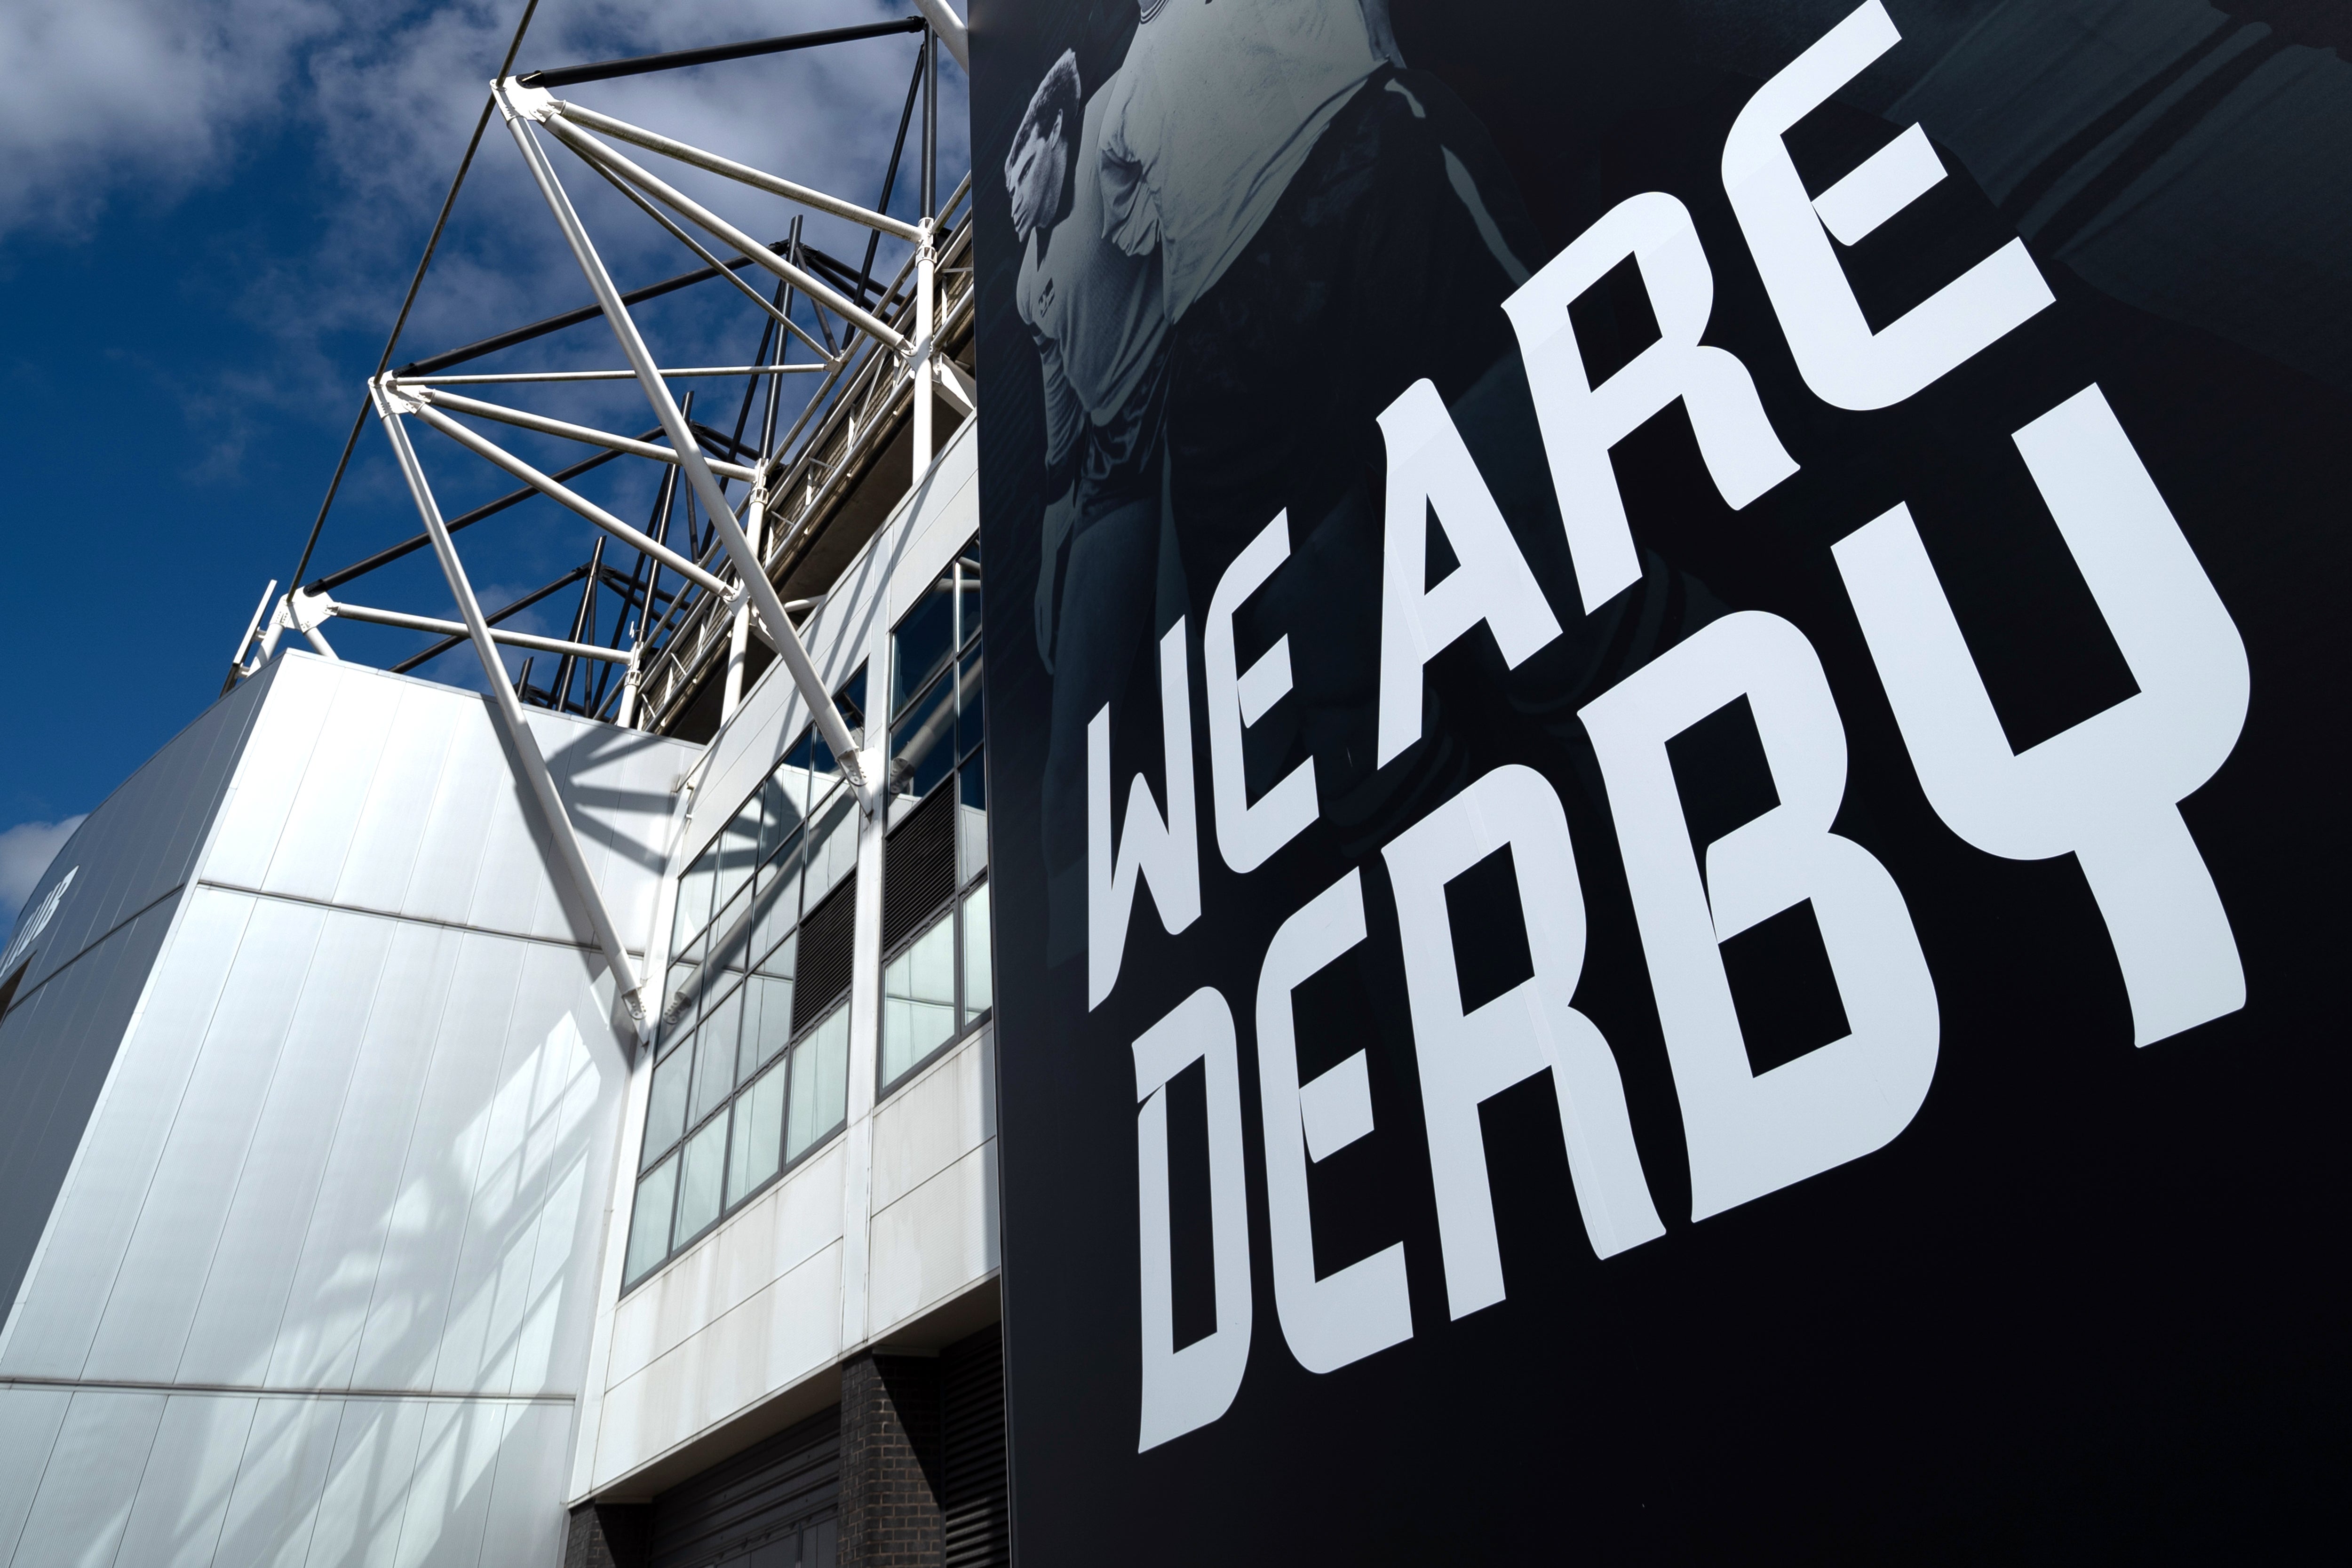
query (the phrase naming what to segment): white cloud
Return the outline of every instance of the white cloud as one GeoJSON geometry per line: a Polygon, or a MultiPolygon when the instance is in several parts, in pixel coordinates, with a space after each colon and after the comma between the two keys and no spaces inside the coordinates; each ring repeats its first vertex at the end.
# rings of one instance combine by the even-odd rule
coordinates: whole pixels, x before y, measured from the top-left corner
{"type": "MultiPolygon", "coordinates": [[[[234,479],[259,418],[339,424],[358,393],[352,347],[387,328],[525,0],[433,0],[410,7],[333,0],[0,0],[0,55],[11,76],[0,103],[0,236],[84,236],[110,205],[141,202],[165,209],[195,187],[244,178],[239,163],[297,132],[310,166],[299,184],[255,193],[313,222],[308,242],[215,232],[192,253],[196,293],[255,325],[275,344],[268,355],[169,387],[211,454],[186,479],[234,479]]],[[[875,199],[917,46],[905,37],[582,87],[566,95],[864,203],[875,199]]],[[[584,302],[587,291],[501,124],[493,120],[401,345],[404,359],[584,302]]],[[[915,15],[910,0],[541,0],[517,69],[671,49],[915,15]]],[[[626,285],[690,268],[696,262],[551,142],[555,163],[614,273],[626,285]]],[[[707,308],[699,296],[649,312],[642,322],[665,359],[740,358],[743,310],[707,308]]],[[[763,237],[782,236],[796,208],[655,158],[665,174],[763,237]]],[[[951,62],[943,67],[942,195],[964,167],[963,79],[951,62]]],[[[528,351],[553,363],[611,360],[614,346],[592,333],[528,351]]],[[[822,215],[808,215],[810,242],[856,257],[865,237],[822,215]]],[[[607,391],[568,416],[629,416],[626,396],[607,391]]],[[[898,188],[913,187],[911,155],[898,188]]]]}
{"type": "Polygon", "coordinates": [[[24,902],[40,880],[59,850],[86,818],[86,814],[54,822],[26,821],[0,832],[0,926],[12,927],[24,902]]]}
{"type": "Polygon", "coordinates": [[[0,96],[0,233],[28,226],[81,226],[126,185],[166,196],[216,171],[228,153],[234,132],[281,95],[299,49],[338,25],[327,0],[217,0],[200,5],[179,0],[13,0],[0,11],[0,61],[6,61],[9,85],[0,96]]]}

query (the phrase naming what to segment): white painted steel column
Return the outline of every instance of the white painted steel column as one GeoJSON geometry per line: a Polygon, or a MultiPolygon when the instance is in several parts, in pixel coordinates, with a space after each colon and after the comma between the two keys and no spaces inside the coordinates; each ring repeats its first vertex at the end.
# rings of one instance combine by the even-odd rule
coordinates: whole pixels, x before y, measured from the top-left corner
{"type": "Polygon", "coordinates": [[[494,712],[504,729],[557,855],[589,919],[615,981],[616,991],[644,1038],[649,1025],[641,984],[603,897],[589,870],[577,835],[499,658],[487,622],[465,573],[395,405],[381,386],[372,384],[371,393],[403,472],[487,678],[494,712]]]}
{"type": "MultiPolygon", "coordinates": [[[[748,603],[740,604],[735,613],[722,695],[721,725],[732,719],[741,701],[751,629],[751,610],[748,603]]],[[[745,532],[755,558],[763,545],[765,489],[763,484],[756,484],[745,514],[745,532]]]]}
{"type": "Polygon", "coordinates": [[[935,219],[928,216],[922,220],[917,257],[916,300],[916,345],[910,366],[913,443],[912,484],[919,487],[931,464],[934,452],[932,384],[935,376],[935,291],[936,251],[934,244],[935,219]]]}
{"type": "Polygon", "coordinates": [[[493,89],[509,128],[646,395],[738,569],[745,591],[812,712],[813,720],[869,815],[877,809],[878,798],[865,762],[754,552],[584,229],[545,157],[510,100],[508,83],[499,82],[493,89]]]}

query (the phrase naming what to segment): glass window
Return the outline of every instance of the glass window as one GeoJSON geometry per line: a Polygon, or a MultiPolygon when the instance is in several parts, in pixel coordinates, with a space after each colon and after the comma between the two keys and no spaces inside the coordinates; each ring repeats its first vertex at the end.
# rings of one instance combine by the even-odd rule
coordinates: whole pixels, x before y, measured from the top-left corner
{"type": "Polygon", "coordinates": [[[666,981],[658,1038],[661,1050],[667,1052],[692,1028],[697,1011],[699,969],[694,962],[680,962],[671,967],[666,981]]]}
{"type": "Polygon", "coordinates": [[[952,910],[915,939],[884,967],[880,1072],[886,1083],[893,1082],[959,1031],[955,979],[955,921],[952,910]]]}
{"type": "Polygon", "coordinates": [[[845,1120],[848,1036],[848,1007],[845,1002],[812,1028],[793,1050],[786,1161],[796,1160],[845,1120]]]}
{"type": "Polygon", "coordinates": [[[755,792],[751,798],[743,802],[720,833],[717,844],[719,858],[713,903],[724,906],[744,884],[761,858],[762,805],[761,792],[755,792]]]}
{"type": "Polygon", "coordinates": [[[710,984],[714,989],[727,984],[749,968],[754,931],[751,890],[747,885],[734,896],[713,922],[706,962],[715,967],[710,984]]]}
{"type": "Polygon", "coordinates": [[[955,625],[955,571],[951,565],[925,593],[893,632],[891,656],[892,676],[890,704],[893,714],[902,710],[950,660],[959,645],[955,625]]]}
{"type": "Polygon", "coordinates": [[[974,757],[961,771],[957,832],[958,874],[959,885],[966,885],[984,871],[988,863],[984,771],[981,759],[974,757]]]}
{"type": "Polygon", "coordinates": [[[689,943],[703,932],[713,907],[713,891],[717,883],[720,850],[714,844],[681,875],[673,924],[671,951],[673,954],[683,952],[689,943]]]}
{"type": "Polygon", "coordinates": [[[982,593],[979,537],[976,533],[961,553],[956,564],[958,586],[959,646],[969,644],[978,637],[981,629],[982,593]]]}
{"type": "Polygon", "coordinates": [[[793,987],[791,978],[755,976],[745,985],[738,1080],[748,1080],[752,1072],[779,1055],[790,1040],[793,987]]]}
{"type": "Polygon", "coordinates": [[[633,1208],[625,1269],[625,1279],[633,1283],[667,1258],[678,1163],[675,1158],[666,1161],[639,1182],[633,1208]]]}
{"type": "Polygon", "coordinates": [[[891,745],[887,791],[893,795],[921,799],[953,774],[959,763],[976,754],[983,739],[979,633],[979,577],[976,542],[945,571],[892,632],[891,745]]]}
{"type": "Polygon", "coordinates": [[[856,868],[857,826],[855,801],[845,792],[820,812],[811,829],[803,900],[811,909],[856,868]]]}
{"type": "Polygon", "coordinates": [[[955,701],[956,683],[941,679],[929,688],[892,728],[888,791],[893,795],[924,796],[949,774],[953,763],[957,712],[955,701]]]}
{"type": "Polygon", "coordinates": [[[796,768],[782,763],[762,784],[760,795],[761,815],[759,850],[762,858],[772,855],[799,826],[805,811],[808,783],[805,766],[796,768]]]}
{"type": "MultiPolygon", "coordinates": [[[[630,1286],[845,1124],[849,1025],[845,1004],[793,1042],[792,1032],[802,911],[855,874],[859,825],[856,807],[814,732],[805,731],[681,879],[677,920],[698,927],[679,931],[666,976],[659,1052],[648,1094],[643,1161],[664,1182],[656,1219],[650,1188],[632,1226],[627,1263],[630,1286]]],[[[865,672],[862,667],[840,690],[843,716],[856,733],[862,721],[865,672]]]]}
{"type": "Polygon", "coordinates": [[[683,1245],[713,1223],[720,1213],[723,1172],[729,1127],[726,1116],[714,1118],[689,1140],[681,1154],[676,1220],[672,1235],[672,1246],[683,1245]]]}
{"type": "MultiPolygon", "coordinates": [[[[854,740],[863,745],[866,668],[861,665],[835,693],[836,706],[854,740]]],[[[813,774],[812,806],[839,780],[839,769],[829,746],[813,729],[806,739],[809,769],[813,774]]]]}
{"type": "Polygon", "coordinates": [[[762,869],[755,894],[754,922],[749,952],[762,959],[798,924],[802,872],[802,843],[797,837],[762,869]]]}
{"type": "Polygon", "coordinates": [[[909,923],[938,909],[934,921],[885,956],[878,1073],[885,1091],[988,1013],[992,1005],[987,850],[980,559],[976,537],[944,570],[926,595],[893,630],[893,715],[887,788],[893,798],[891,842],[905,852],[884,859],[891,881],[885,890],[886,941],[897,942],[893,897],[904,900],[909,923]],[[952,825],[921,826],[914,803],[945,788],[953,795],[920,810],[953,812],[952,825]]]}
{"type": "Polygon", "coordinates": [[[733,1088],[741,994],[739,989],[712,1007],[694,1043],[696,1060],[689,1125],[699,1122],[723,1103],[733,1088]]]}
{"type": "Polygon", "coordinates": [[[957,755],[960,760],[977,750],[984,738],[984,709],[980,656],[976,648],[962,658],[958,678],[958,703],[957,755]]]}
{"type": "Polygon", "coordinates": [[[730,1151],[726,1201],[730,1208],[780,1170],[782,1144],[787,1070],[781,1063],[754,1082],[734,1103],[732,1139],[730,1151]]]}
{"type": "Polygon", "coordinates": [[[659,1158],[675,1144],[685,1130],[688,1079],[693,1053],[688,1049],[675,1050],[656,1067],[650,1090],[641,1166],[659,1158]]]}
{"type": "Polygon", "coordinates": [[[772,776],[784,800],[794,814],[794,826],[803,820],[812,805],[823,796],[826,785],[818,780],[814,769],[813,731],[804,730],[779,763],[772,776]]]}
{"type": "Polygon", "coordinates": [[[961,1023],[969,1026],[992,1005],[992,934],[989,886],[984,882],[964,897],[962,907],[962,970],[963,990],[961,1023]]]}

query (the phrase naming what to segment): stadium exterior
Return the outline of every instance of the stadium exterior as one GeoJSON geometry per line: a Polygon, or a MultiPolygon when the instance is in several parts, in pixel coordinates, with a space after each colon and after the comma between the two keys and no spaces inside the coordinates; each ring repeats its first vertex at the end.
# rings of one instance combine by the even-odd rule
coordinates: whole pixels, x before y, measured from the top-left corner
{"type": "MultiPolygon", "coordinates": [[[[677,446],[566,427],[591,449],[675,471],[645,531],[602,514],[570,639],[509,631],[514,605],[481,607],[410,437],[437,417],[496,462],[492,439],[446,415],[531,419],[464,395],[530,395],[551,376],[443,374],[567,321],[394,370],[371,384],[362,426],[385,425],[425,529],[408,544],[263,602],[223,697],[88,816],[28,903],[9,955],[0,1044],[0,1563],[821,1563],[1007,1562],[984,809],[976,736],[980,642],[966,192],[936,192],[938,47],[921,18],[713,51],[722,58],[920,33],[901,142],[922,213],[903,221],[736,166],[821,212],[845,210],[898,245],[898,275],[863,276],[797,240],[687,275],[689,286],[759,263],[777,275],[753,360],[820,378],[796,426],[777,430],[777,374],[733,379],[769,391],[764,433],[688,427],[645,361],[677,446]],[[336,657],[338,619],[415,627],[490,674],[486,697],[336,657]],[[385,559],[431,547],[464,617],[455,623],[337,601],[385,559]],[[887,682],[948,719],[885,748],[887,682]],[[742,552],[765,523],[764,571],[743,591],[742,552]],[[497,644],[520,644],[542,668],[509,679],[497,644]],[[604,561],[612,545],[639,545],[634,574],[604,561]],[[813,721],[812,681],[845,700],[813,721]],[[870,747],[844,769],[828,737],[870,747]]],[[[551,120],[546,76],[497,92],[611,323],[627,316],[515,100],[551,120]]],[[[577,490],[507,457],[526,495],[575,502],[577,490]]],[[[658,58],[555,76],[557,85],[696,62],[658,58]]]]}
{"type": "Polygon", "coordinates": [[[498,76],[476,142],[510,140],[593,303],[395,368],[396,326],[352,430],[393,452],[421,531],[350,565],[266,591],[218,700],[89,816],[26,902],[0,966],[0,1564],[533,1563],[581,1568],[976,1568],[991,1563],[1829,1561],[2255,1554],[2326,1524],[2341,1464],[2343,1358],[2325,1233],[2340,1185],[2341,434],[2352,418],[2351,32],[2305,0],[917,0],[919,16],[639,60],[498,76]],[[872,207],[572,101],[607,79],[904,35],[917,58],[872,207]],[[577,520],[583,563],[503,605],[477,598],[467,529],[523,503],[577,520]],[[604,181],[703,266],[624,294],[569,191],[604,181]],[[743,362],[676,364],[647,345],[640,306],[689,288],[743,310],[743,362]],[[971,178],[941,190],[940,64],[974,52],[971,178]],[[651,426],[602,430],[532,405],[566,379],[641,390],[651,426]],[[623,368],[551,372],[499,357],[559,332],[612,333],[623,368]],[[709,175],[801,214],[767,243],[706,205],[709,175]],[[437,638],[389,670],[338,657],[344,622],[437,638]],[[575,482],[611,462],[659,476],[641,526],[575,482]],[[478,458],[520,488],[449,518],[435,476],[478,458]],[[357,602],[410,558],[440,571],[431,615],[357,602]],[[435,658],[472,661],[478,690],[410,675],[435,658]],[[549,473],[512,430],[592,453],[549,473]],[[571,610],[568,636],[520,630],[532,605],[571,610]]]}
{"type": "MultiPolygon", "coordinates": [[[[8,1011],[11,1313],[0,1360],[5,1532],[18,1563],[558,1562],[567,1530],[614,1538],[613,1562],[722,1561],[726,1546],[762,1546],[760,1563],[882,1562],[883,1531],[948,1540],[956,1563],[1003,1560],[992,1045],[983,1008],[924,1035],[884,1025],[885,933],[985,887],[984,837],[950,788],[944,838],[900,795],[897,837],[805,767],[807,708],[774,666],[707,747],[536,711],[529,721],[633,959],[694,953],[722,899],[789,864],[807,913],[745,889],[785,949],[710,1006],[733,1034],[723,1061],[688,1005],[663,1032],[661,1061],[709,1063],[669,1114],[705,1130],[655,1173],[691,1169],[677,1247],[632,1220],[649,1100],[671,1086],[617,1002],[592,930],[575,912],[483,698],[289,648],[222,700],[89,816],[39,891],[67,889],[32,940],[8,1011]],[[730,1119],[769,1135],[766,1168],[725,1161],[730,1119]],[[891,874],[948,895],[909,918],[890,906],[891,874]],[[921,1468],[940,1444],[948,1465],[935,1507],[921,1468]],[[680,883],[701,898],[702,926],[680,930],[680,883]],[[770,1008],[765,1025],[733,1022],[752,992],[770,1008]]],[[[973,540],[975,478],[968,425],[848,564],[808,639],[828,680],[890,668],[892,628],[926,606],[973,540]]]]}

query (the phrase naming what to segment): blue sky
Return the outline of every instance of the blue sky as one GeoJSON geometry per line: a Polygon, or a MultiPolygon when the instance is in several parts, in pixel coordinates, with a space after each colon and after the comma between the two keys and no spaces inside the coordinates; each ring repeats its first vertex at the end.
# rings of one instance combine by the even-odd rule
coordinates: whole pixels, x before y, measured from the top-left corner
{"type": "MultiPolygon", "coordinates": [[[[9,743],[0,747],[0,926],[78,818],[212,701],[265,581],[291,574],[353,413],[522,3],[387,5],[333,0],[10,0],[0,17],[12,88],[0,113],[0,523],[16,654],[9,743]]],[[[866,203],[876,199],[917,42],[897,37],[566,91],[579,100],[866,203]]],[[[586,302],[586,289],[494,120],[394,363],[586,302]]],[[[911,0],[541,0],[517,69],[712,44],[911,14],[911,0]]],[[[501,603],[579,562],[589,535],[547,502],[531,502],[460,536],[480,596],[501,603]]],[[[309,574],[345,563],[417,528],[379,431],[368,429],[309,574]]],[[[760,331],[750,307],[708,285],[640,312],[657,354],[672,362],[744,363],[760,331]]],[[[558,166],[624,289],[697,264],[572,163],[558,166]]],[[[346,597],[434,616],[454,613],[427,553],[343,591],[346,597]]],[[[609,331],[595,324],[500,360],[501,369],[618,364],[609,331]]],[[[652,423],[640,397],[624,386],[534,401],[543,411],[633,431],[652,423]]],[[[425,452],[446,512],[508,489],[489,468],[444,444],[425,452]]],[[[677,180],[765,238],[782,235],[790,209],[739,187],[677,180]]],[[[340,622],[329,630],[343,655],[386,664],[423,645],[421,637],[340,622]]],[[[945,64],[942,192],[963,170],[961,79],[945,64]]],[[[642,521],[652,480],[615,463],[591,493],[642,521]]],[[[577,459],[582,448],[525,437],[508,444],[545,468],[577,459]]],[[[480,673],[455,656],[419,673],[478,686],[480,673]]],[[[811,220],[811,241],[854,256],[854,236],[811,220]]],[[[902,179],[894,210],[911,213],[912,182],[902,179]]]]}

